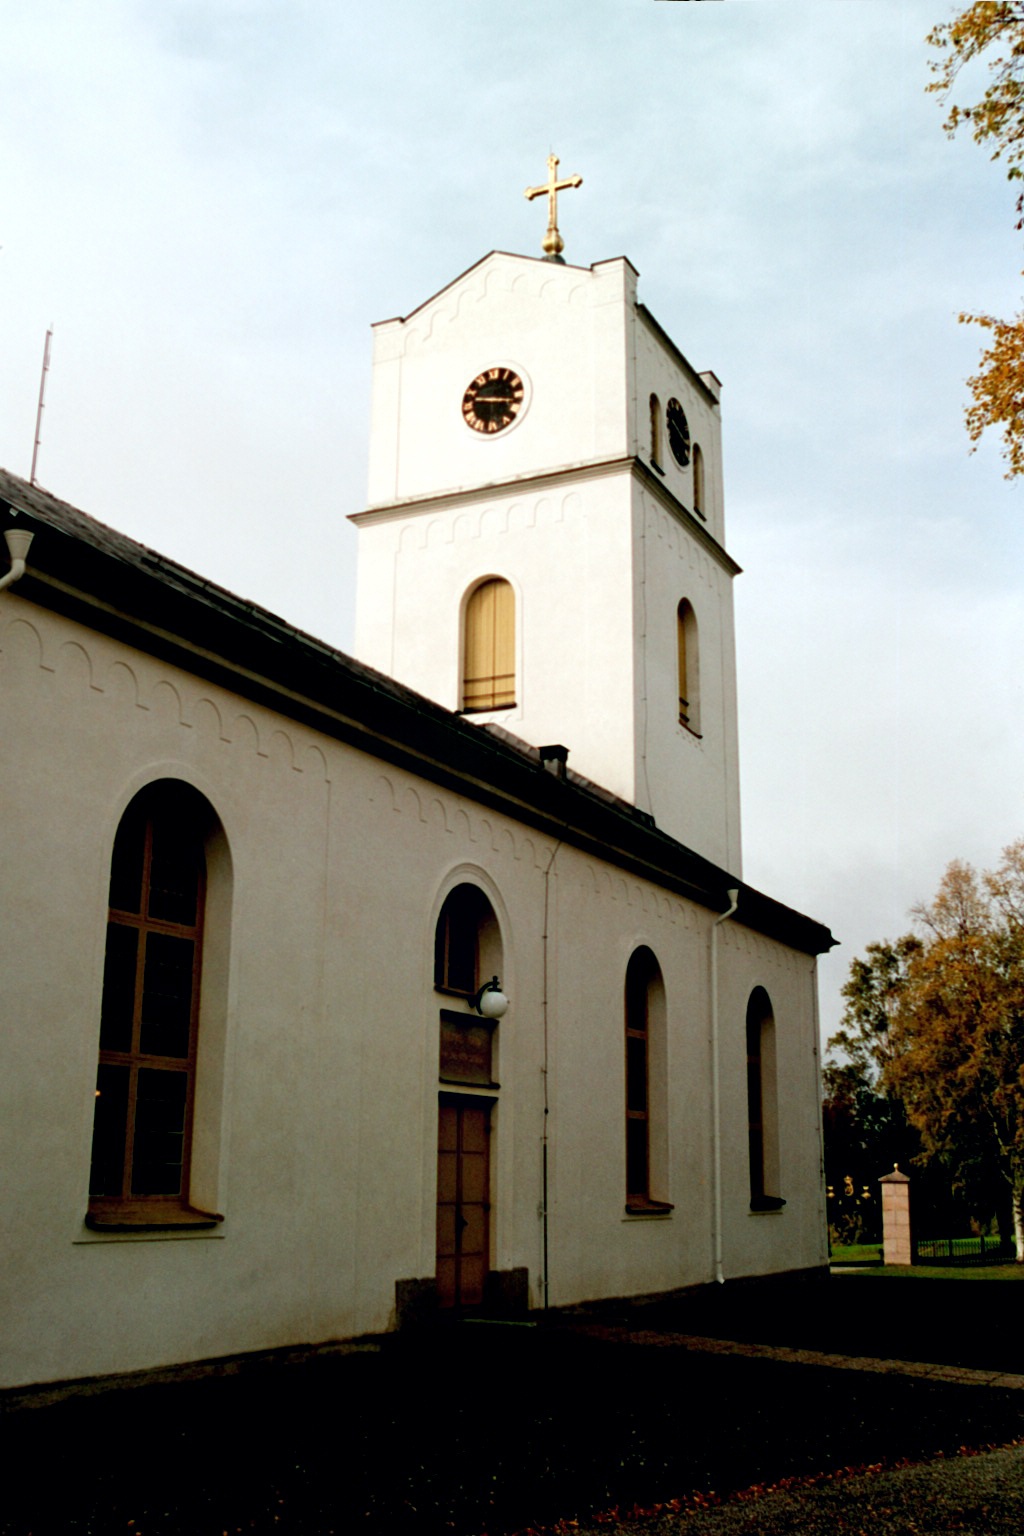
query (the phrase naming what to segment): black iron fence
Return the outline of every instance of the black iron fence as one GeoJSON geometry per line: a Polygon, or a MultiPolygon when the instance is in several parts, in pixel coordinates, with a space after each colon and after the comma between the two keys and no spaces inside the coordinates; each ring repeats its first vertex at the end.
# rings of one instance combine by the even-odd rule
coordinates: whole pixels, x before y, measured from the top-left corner
{"type": "Polygon", "coordinates": [[[999,1235],[986,1237],[985,1235],[955,1238],[916,1238],[913,1243],[913,1263],[924,1265],[980,1265],[1014,1261],[1015,1253],[1012,1243],[1008,1243],[999,1235]]]}

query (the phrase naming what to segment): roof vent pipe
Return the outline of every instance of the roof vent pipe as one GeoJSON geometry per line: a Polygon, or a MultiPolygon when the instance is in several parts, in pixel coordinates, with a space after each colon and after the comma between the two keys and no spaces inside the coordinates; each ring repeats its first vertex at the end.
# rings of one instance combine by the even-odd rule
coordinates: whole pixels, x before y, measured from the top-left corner
{"type": "Polygon", "coordinates": [[[543,746],[538,749],[540,760],[544,769],[556,777],[564,780],[567,776],[567,768],[568,748],[560,744],[543,746]]]}
{"type": "Polygon", "coordinates": [[[32,532],[13,528],[5,531],[4,537],[11,561],[11,567],[7,574],[0,578],[0,590],[14,583],[24,575],[26,567],[26,558],[34,536],[32,532]]]}

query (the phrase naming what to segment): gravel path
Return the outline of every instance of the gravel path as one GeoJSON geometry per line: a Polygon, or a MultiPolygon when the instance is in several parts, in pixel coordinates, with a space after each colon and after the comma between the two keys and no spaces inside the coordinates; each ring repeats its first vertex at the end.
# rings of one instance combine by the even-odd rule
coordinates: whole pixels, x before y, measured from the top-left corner
{"type": "Polygon", "coordinates": [[[945,1536],[949,1533],[968,1533],[972,1536],[1020,1536],[1024,1529],[1024,1448],[1017,1447],[935,1461],[922,1465],[821,1479],[810,1486],[797,1486],[734,1499],[720,1507],[624,1522],[615,1526],[578,1524],[573,1531],[578,1536],[641,1536],[838,1536],[945,1536]]]}
{"type": "Polygon", "coordinates": [[[1024,1450],[991,1450],[1024,1443],[1024,1342],[1016,1284],[960,1287],[844,1281],[838,1286],[796,1283],[583,1308],[509,1327],[476,1322],[350,1346],[217,1363],[207,1370],[68,1393],[14,1394],[0,1400],[1,1536],[443,1536],[528,1536],[732,1536],[743,1532],[883,1536],[1024,1533],[1024,1450]]]}

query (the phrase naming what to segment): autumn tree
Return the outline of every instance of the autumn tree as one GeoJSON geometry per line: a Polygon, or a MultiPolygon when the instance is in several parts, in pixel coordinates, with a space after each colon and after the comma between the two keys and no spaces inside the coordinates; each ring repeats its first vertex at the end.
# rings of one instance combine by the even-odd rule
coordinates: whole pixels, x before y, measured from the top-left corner
{"type": "MultiPolygon", "coordinates": [[[[1024,179],[1024,6],[1003,0],[976,0],[949,22],[935,27],[926,40],[937,52],[930,65],[934,78],[927,88],[948,100],[965,67],[979,60],[988,66],[990,83],[979,101],[971,105],[950,104],[944,127],[950,136],[966,125],[976,141],[992,149],[992,159],[1002,159],[1011,181],[1024,179]]],[[[978,326],[988,334],[978,370],[968,381],[972,399],[966,411],[967,432],[975,446],[987,426],[1001,427],[1009,478],[1024,473],[1024,312],[1008,320],[987,314],[961,313],[960,321],[978,326]]],[[[1024,227],[1024,197],[1017,198],[1018,229],[1024,227]]]]}
{"type": "Polygon", "coordinates": [[[934,901],[916,910],[921,943],[909,960],[891,1019],[889,1052],[882,1071],[883,1082],[901,1098],[909,1120],[920,1134],[925,1154],[946,1160],[964,1184],[997,1170],[1011,1202],[1017,1259],[1024,1262],[1024,840],[1008,847],[997,870],[979,877],[970,865],[954,861],[946,871],[934,901]]]}
{"type": "Polygon", "coordinates": [[[885,1076],[893,1051],[892,1026],[900,996],[907,983],[909,962],[921,945],[914,935],[867,945],[866,956],[853,959],[842,993],[845,1005],[840,1029],[831,1038],[824,1073],[823,1115],[829,1220],[834,1239],[842,1242],[880,1239],[879,1177],[898,1163],[905,1169],[921,1149],[919,1135],[909,1125],[900,1098],[885,1076]]]}

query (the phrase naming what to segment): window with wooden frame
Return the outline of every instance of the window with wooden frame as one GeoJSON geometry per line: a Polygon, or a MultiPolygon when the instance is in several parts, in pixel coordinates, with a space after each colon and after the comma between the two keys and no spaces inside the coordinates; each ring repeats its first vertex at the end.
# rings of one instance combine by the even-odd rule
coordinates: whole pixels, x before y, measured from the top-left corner
{"type": "Polygon", "coordinates": [[[677,662],[679,723],[687,727],[693,734],[700,735],[699,641],[696,617],[690,602],[684,599],[679,603],[677,611],[677,662]]]}
{"type": "Polygon", "coordinates": [[[435,931],[434,984],[438,991],[472,996],[491,973],[486,967],[500,968],[500,956],[494,952],[497,941],[497,924],[493,908],[484,891],[474,884],[462,882],[449,892],[442,906],[435,931]]]}
{"type": "Polygon", "coordinates": [[[747,1006],[746,1033],[749,1174],[750,1180],[750,1207],[752,1211],[780,1210],[787,1202],[778,1195],[779,1173],[778,1122],[775,1059],[775,1028],[771,1002],[765,990],[758,986],[751,995],[747,1006]]]}
{"type": "Polygon", "coordinates": [[[693,496],[694,510],[701,518],[706,518],[705,497],[705,479],[703,454],[698,444],[694,443],[692,451],[693,473],[693,496]]]}
{"type": "Polygon", "coordinates": [[[479,585],[470,595],[465,608],[464,625],[462,706],[464,712],[476,712],[514,707],[516,701],[515,682],[515,615],[514,592],[509,582],[493,577],[479,585]]]}
{"type": "Polygon", "coordinates": [[[212,815],[205,799],[181,781],[160,781],[138,794],[124,813],[115,838],[111,869],[92,1150],[88,1223],[96,1227],[211,1225],[222,1218],[194,1209],[188,1201],[206,879],[204,841],[212,815]]]}
{"type": "Polygon", "coordinates": [[[634,1214],[668,1212],[673,1208],[666,1201],[655,1198],[651,1189],[658,1177],[664,1178],[663,1164],[663,1092],[663,1041],[656,1038],[663,999],[660,969],[652,951],[644,945],[634,952],[627,967],[625,985],[625,1056],[626,1210],[634,1214]]]}
{"type": "MultiPolygon", "coordinates": [[[[469,881],[455,886],[444,899],[435,930],[434,959],[434,990],[470,999],[478,992],[483,983],[502,971],[502,944],[495,912],[485,892],[469,881]]],[[[468,1084],[479,1087],[496,1087],[495,1075],[496,1059],[495,1021],[481,1018],[477,1013],[440,1010],[439,1075],[443,1082],[468,1084]]]]}

